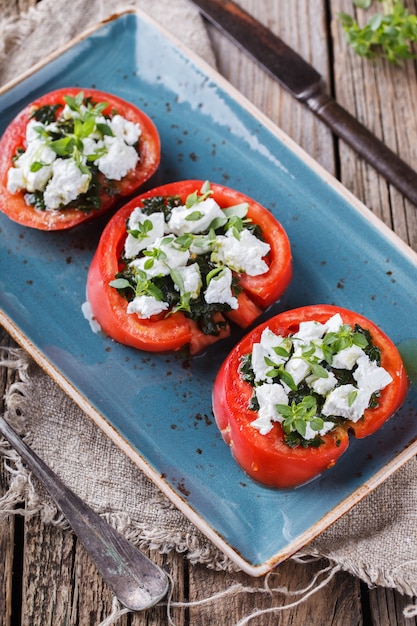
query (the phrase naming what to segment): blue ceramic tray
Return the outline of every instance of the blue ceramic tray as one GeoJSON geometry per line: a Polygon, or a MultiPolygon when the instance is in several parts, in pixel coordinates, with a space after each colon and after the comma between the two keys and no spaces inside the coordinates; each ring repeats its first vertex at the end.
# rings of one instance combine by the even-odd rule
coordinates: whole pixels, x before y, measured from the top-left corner
{"type": "MultiPolygon", "coordinates": [[[[88,267],[105,220],[84,226],[68,233],[43,233],[20,227],[0,214],[0,273],[1,321],[7,329],[90,416],[149,476],[198,527],[245,571],[258,576],[297,551],[362,498],[417,451],[416,389],[413,383],[405,405],[374,437],[351,443],[351,448],[333,468],[306,486],[290,491],[275,491],[256,484],[239,469],[219,435],[211,411],[211,387],[219,365],[241,333],[198,358],[188,359],[179,354],[153,355],[132,350],[92,331],[82,312],[88,267]]],[[[207,179],[236,188],[268,206],[285,227],[292,242],[294,258],[294,279],[284,298],[269,311],[268,315],[306,304],[331,302],[357,311],[375,321],[395,341],[410,367],[417,347],[417,256],[352,196],[235,91],[224,79],[140,13],[126,13],[96,27],[30,74],[8,86],[0,95],[0,132],[26,103],[46,92],[64,86],[92,87],[112,92],[144,109],[156,123],[163,143],[161,167],[149,186],[187,178],[207,179]]]]}

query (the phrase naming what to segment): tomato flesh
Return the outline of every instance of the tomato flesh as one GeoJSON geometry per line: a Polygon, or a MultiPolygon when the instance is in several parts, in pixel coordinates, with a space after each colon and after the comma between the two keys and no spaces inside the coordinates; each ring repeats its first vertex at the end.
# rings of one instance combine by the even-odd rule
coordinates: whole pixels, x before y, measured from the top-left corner
{"type": "MultiPolygon", "coordinates": [[[[239,192],[216,184],[211,184],[212,196],[223,209],[246,201],[250,204],[252,221],[256,224],[268,224],[268,229],[262,234],[273,250],[281,249],[283,256],[274,254],[270,262],[269,269],[263,276],[262,298],[253,296],[254,288],[243,289],[238,298],[239,305],[238,309],[225,313],[221,318],[225,326],[218,335],[207,335],[200,330],[195,322],[180,312],[157,319],[142,320],[126,311],[127,303],[109,283],[113,280],[118,270],[119,257],[126,238],[126,221],[135,207],[140,206],[143,199],[158,196],[180,196],[182,203],[192,193],[201,188],[204,182],[200,180],[187,180],[164,185],[151,190],[131,200],[112,217],[103,232],[89,270],[87,285],[87,295],[92,313],[104,332],[117,341],[142,350],[156,351],[175,350],[188,346],[191,355],[203,351],[209,345],[228,336],[230,332],[228,319],[242,327],[248,327],[261,313],[264,307],[276,300],[283,292],[290,282],[292,273],[292,261],[289,240],[283,228],[267,209],[239,192]],[[172,318],[177,321],[174,329],[172,318]],[[260,301],[267,303],[261,306],[260,301]]],[[[241,276],[240,280],[241,284],[246,276],[241,276]]]]}
{"type": "MultiPolygon", "coordinates": [[[[148,116],[141,110],[117,96],[93,89],[71,88],[63,88],[44,95],[29,104],[14,118],[5,131],[0,141],[0,210],[13,220],[25,226],[41,230],[61,230],[71,228],[83,222],[96,218],[113,207],[119,197],[129,196],[138,190],[143,183],[151,177],[158,167],[160,160],[160,140],[156,127],[148,116]],[[112,181],[113,188],[111,193],[107,192],[103,184],[100,191],[100,208],[88,212],[72,208],[56,210],[39,210],[25,203],[25,190],[12,194],[7,190],[7,176],[17,150],[25,147],[26,127],[34,110],[46,105],[60,104],[65,106],[64,96],[76,96],[81,90],[86,98],[90,97],[94,103],[105,102],[109,104],[102,113],[109,114],[114,110],[129,121],[140,124],[141,134],[139,141],[140,159],[135,169],[131,171],[120,181],[112,181]]],[[[105,179],[102,174],[99,182],[104,183],[105,179]]]]}
{"type": "Polygon", "coordinates": [[[213,411],[224,441],[228,444],[236,461],[249,476],[266,485],[278,488],[292,488],[310,481],[325,470],[333,466],[348,447],[350,430],[358,437],[365,437],[375,432],[403,404],[408,388],[407,377],[401,357],[392,341],[373,323],[357,313],[333,305],[312,305],[281,313],[255,328],[237,344],[224,361],[217,375],[213,389],[213,411]],[[251,425],[257,414],[248,408],[253,389],[249,383],[242,380],[239,371],[241,357],[251,352],[253,344],[259,341],[264,328],[269,327],[274,333],[285,336],[297,331],[301,321],[312,321],[325,322],[336,313],[340,313],[344,323],[349,324],[353,327],[356,323],[370,331],[373,343],[381,349],[381,364],[391,375],[394,380],[381,391],[377,409],[366,409],[363,419],[355,423],[348,421],[320,438],[325,442],[318,447],[290,447],[285,444],[282,426],[277,421],[270,432],[264,435],[251,425]]]}

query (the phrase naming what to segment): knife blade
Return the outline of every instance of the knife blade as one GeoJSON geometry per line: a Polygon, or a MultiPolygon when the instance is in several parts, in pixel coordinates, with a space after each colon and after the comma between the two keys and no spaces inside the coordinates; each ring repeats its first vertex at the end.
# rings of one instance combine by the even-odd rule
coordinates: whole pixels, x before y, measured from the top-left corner
{"type": "Polygon", "coordinates": [[[231,0],[191,0],[199,9],[201,14],[215,26],[229,39],[254,60],[288,92],[299,101],[304,104],[340,138],[365,160],[391,184],[396,188],[417,207],[417,173],[394,152],[345,109],[331,96],[325,90],[325,85],[320,74],[296,52],[270,30],[251,15],[231,0]]]}

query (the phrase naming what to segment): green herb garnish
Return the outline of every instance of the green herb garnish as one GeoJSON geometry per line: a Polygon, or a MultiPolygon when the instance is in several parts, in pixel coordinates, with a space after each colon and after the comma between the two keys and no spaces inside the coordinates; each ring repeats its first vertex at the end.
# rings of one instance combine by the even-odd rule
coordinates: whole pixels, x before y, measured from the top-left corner
{"type": "MultiPolygon", "coordinates": [[[[363,27],[359,26],[357,21],[350,15],[345,13],[339,13],[339,19],[346,36],[348,42],[356,53],[362,58],[373,59],[380,55],[393,63],[398,63],[403,60],[416,58],[411,47],[413,43],[417,41],[417,15],[409,13],[400,0],[378,0],[382,5],[383,11],[373,15],[363,27]]],[[[373,4],[373,0],[353,0],[353,4],[358,8],[368,10],[373,4]]]]}

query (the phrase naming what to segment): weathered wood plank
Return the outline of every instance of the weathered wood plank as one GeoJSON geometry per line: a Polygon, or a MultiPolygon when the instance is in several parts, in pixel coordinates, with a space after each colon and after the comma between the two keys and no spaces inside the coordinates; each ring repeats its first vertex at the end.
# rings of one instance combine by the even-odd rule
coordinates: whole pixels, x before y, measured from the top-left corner
{"type": "MultiPolygon", "coordinates": [[[[10,626],[11,621],[12,603],[12,581],[14,556],[13,552],[14,544],[14,520],[11,516],[10,519],[0,523],[0,626],[10,626]]],[[[0,466],[0,498],[6,490],[8,480],[4,468],[3,463],[0,466]]]]}
{"type": "MultiPolygon", "coordinates": [[[[13,571],[15,563],[14,545],[15,529],[15,518],[11,516],[0,523],[0,626],[10,626],[12,617],[12,593],[13,571]]],[[[15,378],[14,374],[6,368],[0,368],[0,413],[3,413],[5,408],[4,397],[8,388],[15,378]]],[[[9,483],[9,474],[5,468],[4,463],[0,462],[0,498],[4,495],[7,490],[9,483]]],[[[13,343],[0,326],[0,346],[7,346],[13,343]]]]}
{"type": "Polygon", "coordinates": [[[412,603],[411,599],[407,596],[403,596],[397,592],[391,589],[387,589],[378,587],[369,591],[369,596],[370,616],[374,625],[379,624],[383,626],[416,626],[417,622],[417,617],[407,618],[403,614],[404,609],[412,603]]]}
{"type": "MultiPolygon", "coordinates": [[[[334,48],[334,80],[336,96],[339,102],[380,138],[408,164],[415,168],[417,154],[415,139],[417,133],[417,68],[415,63],[409,62],[396,66],[384,60],[370,62],[359,59],[345,41],[344,34],[337,20],[338,13],[342,11],[356,16],[361,25],[373,13],[357,10],[355,14],[351,0],[331,0],[331,9],[333,42],[334,48]]],[[[357,158],[350,148],[340,142],[340,178],[345,185],[404,240],[413,248],[417,250],[417,210],[394,189],[389,187],[386,182],[373,168],[357,158]]],[[[413,0],[406,2],[410,12],[417,12],[417,3],[413,0]]],[[[381,5],[375,7],[372,11],[381,10],[381,5]]]]}
{"type": "MultiPolygon", "coordinates": [[[[335,158],[331,133],[304,105],[298,102],[242,52],[226,39],[215,28],[210,28],[219,70],[235,87],[293,139],[309,154],[315,158],[330,173],[335,174],[335,158]]],[[[321,0],[311,0],[307,3],[302,0],[294,0],[289,3],[264,0],[243,0],[238,3],[277,34],[320,72],[325,82],[329,81],[329,67],[326,20],[326,3],[321,0]]]]}
{"type": "MultiPolygon", "coordinates": [[[[226,590],[238,585],[248,591],[240,593],[238,588],[234,594],[226,596],[220,601],[190,609],[190,624],[198,624],[202,626],[213,626],[217,624],[235,624],[240,620],[254,612],[271,611],[254,618],[254,623],[262,625],[287,626],[295,624],[308,624],[356,626],[361,620],[360,587],[358,580],[341,571],[335,575],[324,588],[318,590],[307,600],[292,608],[283,610],[284,606],[299,602],[307,594],[302,591],[308,588],[317,573],[327,566],[327,562],[319,561],[308,564],[301,564],[294,561],[289,561],[279,566],[266,582],[264,578],[254,579],[242,573],[228,574],[207,571],[203,566],[195,566],[190,571],[190,597],[197,600],[226,590]],[[265,593],[268,585],[271,590],[286,588],[288,592],[265,593]],[[263,590],[263,592],[254,592],[255,588],[263,590]]],[[[324,578],[319,576],[317,585],[324,578]]]]}

